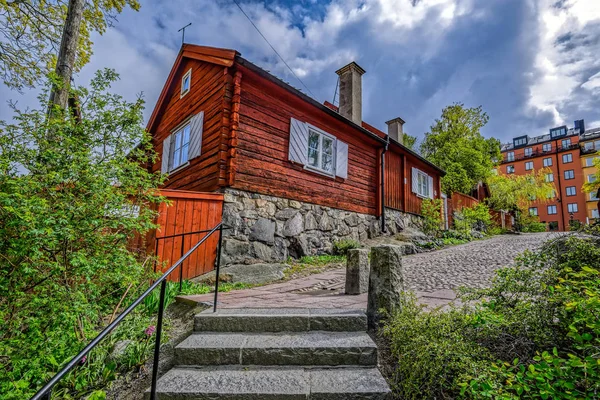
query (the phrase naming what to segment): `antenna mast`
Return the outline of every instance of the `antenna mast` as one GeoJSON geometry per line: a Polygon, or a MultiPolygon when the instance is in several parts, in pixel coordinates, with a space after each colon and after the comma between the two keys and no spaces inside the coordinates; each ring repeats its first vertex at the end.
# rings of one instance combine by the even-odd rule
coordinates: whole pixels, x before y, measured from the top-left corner
{"type": "Polygon", "coordinates": [[[192,23],[188,23],[187,25],[178,30],[178,32],[182,31],[182,45],[184,44],[185,40],[185,29],[191,25],[192,25],[192,23]]]}

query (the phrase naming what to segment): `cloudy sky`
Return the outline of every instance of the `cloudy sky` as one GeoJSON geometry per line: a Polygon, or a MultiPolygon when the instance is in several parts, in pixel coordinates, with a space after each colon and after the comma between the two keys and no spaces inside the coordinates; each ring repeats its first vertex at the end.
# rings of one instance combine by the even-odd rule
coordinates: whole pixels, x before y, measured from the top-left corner
{"type": "MultiPolygon", "coordinates": [[[[491,120],[482,133],[505,141],[522,134],[537,135],[547,133],[550,127],[565,124],[572,127],[574,120],[584,118],[588,128],[600,126],[600,0],[298,0],[240,1],[242,6],[319,102],[333,99],[337,76],[333,72],[353,59],[367,71],[363,78],[363,119],[384,130],[386,120],[399,116],[407,121],[406,132],[422,137],[444,106],[461,101],[468,106],[482,105],[491,120]]],[[[141,0],[142,8],[139,12],[127,11],[120,15],[117,23],[102,36],[95,37],[93,61],[76,77],[77,83],[85,83],[98,68],[115,68],[122,75],[115,91],[132,98],[142,91],[147,102],[146,119],[150,114],[181,44],[180,26],[193,22],[186,32],[186,42],[237,49],[243,56],[301,89],[306,91],[254,29],[232,0],[141,0]]],[[[32,104],[33,93],[17,94],[2,87],[2,101],[10,98],[24,105],[32,104]]],[[[0,118],[10,117],[6,102],[1,101],[0,118]]]]}

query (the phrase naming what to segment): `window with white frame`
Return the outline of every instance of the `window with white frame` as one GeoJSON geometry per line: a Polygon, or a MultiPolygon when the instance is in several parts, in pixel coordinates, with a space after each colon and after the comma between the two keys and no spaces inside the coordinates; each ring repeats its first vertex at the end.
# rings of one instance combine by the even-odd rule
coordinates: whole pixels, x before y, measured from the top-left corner
{"type": "Polygon", "coordinates": [[[531,207],[530,206],[529,211],[530,216],[538,216],[538,211],[537,207],[531,207]]]}
{"type": "Polygon", "coordinates": [[[563,154],[562,156],[562,160],[564,164],[573,162],[573,160],[572,153],[567,153],[569,154],[563,154]]]}
{"type": "Polygon", "coordinates": [[[418,195],[416,196],[427,198],[433,198],[434,193],[433,186],[433,178],[424,172],[418,169],[413,167],[412,170],[412,191],[418,195]]]}
{"type": "Polygon", "coordinates": [[[515,147],[520,146],[527,144],[527,137],[519,137],[521,138],[513,139],[513,144],[515,147]]]}
{"type": "Polygon", "coordinates": [[[574,179],[574,170],[567,170],[565,171],[564,172],[564,178],[565,180],[569,180],[574,179]]]}
{"type": "Polygon", "coordinates": [[[597,209],[592,209],[592,218],[596,219],[600,218],[600,211],[597,209]]]}
{"type": "Polygon", "coordinates": [[[569,139],[563,139],[561,142],[561,146],[564,148],[566,148],[570,146],[571,144],[571,140],[569,139]]]}
{"type": "Polygon", "coordinates": [[[575,196],[576,194],[576,187],[574,186],[568,186],[570,187],[566,187],[566,196],[575,196]]]}
{"type": "Polygon", "coordinates": [[[182,78],[181,85],[181,90],[180,97],[182,97],[187,94],[190,90],[191,84],[191,77],[192,69],[190,68],[184,75],[182,78]]]}
{"type": "Polygon", "coordinates": [[[547,198],[552,199],[550,198],[554,198],[556,197],[556,193],[555,190],[551,190],[551,191],[547,196],[547,198]]]}
{"type": "Polygon", "coordinates": [[[507,172],[507,174],[513,174],[515,170],[514,166],[513,165],[509,165],[506,170],[507,172]]]}
{"type": "Polygon", "coordinates": [[[593,167],[594,165],[595,160],[597,160],[600,158],[596,157],[590,157],[585,159],[585,166],[588,167],[593,167]]]}
{"type": "Polygon", "coordinates": [[[553,173],[549,173],[545,175],[545,178],[546,182],[554,182],[554,177],[553,173]]]}
{"type": "Polygon", "coordinates": [[[578,212],[578,204],[576,203],[569,203],[568,206],[568,212],[570,213],[574,213],[578,212]]]}
{"type": "Polygon", "coordinates": [[[542,150],[545,152],[550,152],[552,149],[552,144],[550,143],[544,143],[542,146],[542,150]]]}
{"type": "Polygon", "coordinates": [[[557,209],[556,205],[551,205],[547,206],[547,212],[550,216],[551,215],[557,214],[557,209]]]}
{"type": "Polygon", "coordinates": [[[171,140],[172,140],[171,145],[172,146],[171,157],[170,170],[173,170],[188,162],[188,155],[190,139],[190,122],[183,127],[174,133],[171,140]]]}
{"type": "Polygon", "coordinates": [[[543,161],[543,165],[544,167],[548,167],[553,165],[552,160],[552,158],[548,157],[549,158],[544,158],[543,161]]]}
{"type": "Polygon", "coordinates": [[[598,192],[596,191],[592,191],[590,194],[589,199],[590,197],[590,201],[596,201],[600,200],[597,196],[598,192]]]}
{"type": "Polygon", "coordinates": [[[524,149],[524,155],[527,157],[531,156],[533,152],[533,149],[530,147],[524,149]]]}
{"type": "Polygon", "coordinates": [[[308,149],[308,167],[330,174],[334,174],[334,142],[335,138],[322,132],[309,128],[308,149]]]}
{"type": "Polygon", "coordinates": [[[510,162],[514,161],[515,157],[514,159],[514,152],[508,152],[506,158],[507,161],[510,162]]]}
{"type": "Polygon", "coordinates": [[[592,174],[593,175],[588,175],[587,177],[587,181],[590,183],[592,183],[596,181],[596,176],[592,174]]]}
{"type": "Polygon", "coordinates": [[[525,163],[525,170],[533,170],[534,166],[533,165],[533,161],[530,161],[525,163]]]}

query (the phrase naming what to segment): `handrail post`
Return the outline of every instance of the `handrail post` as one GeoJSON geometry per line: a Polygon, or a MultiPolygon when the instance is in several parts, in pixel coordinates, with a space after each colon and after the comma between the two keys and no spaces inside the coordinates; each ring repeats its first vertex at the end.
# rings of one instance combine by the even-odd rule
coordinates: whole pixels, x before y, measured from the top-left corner
{"type": "Polygon", "coordinates": [[[157,381],[158,373],[160,347],[162,330],[164,309],[165,298],[166,290],[166,280],[162,280],[161,284],[158,315],[156,332],[153,367],[152,374],[152,380],[151,387],[150,400],[156,400],[157,381]]]}
{"type": "MultiPolygon", "coordinates": [[[[180,295],[182,291],[182,283],[183,277],[182,279],[183,271],[183,266],[185,261],[183,262],[182,262],[179,268],[179,291],[180,295]]],[[[180,258],[183,258],[184,252],[184,245],[185,241],[184,239],[185,235],[182,235],[181,237],[182,242],[181,247],[181,254],[180,258]]],[[[189,260],[188,263],[189,265],[189,260]]]]}
{"type": "Polygon", "coordinates": [[[221,257],[222,239],[222,225],[220,225],[219,230],[219,241],[218,245],[217,262],[216,269],[215,290],[214,301],[213,312],[217,311],[218,289],[219,282],[220,262],[221,257]]]}

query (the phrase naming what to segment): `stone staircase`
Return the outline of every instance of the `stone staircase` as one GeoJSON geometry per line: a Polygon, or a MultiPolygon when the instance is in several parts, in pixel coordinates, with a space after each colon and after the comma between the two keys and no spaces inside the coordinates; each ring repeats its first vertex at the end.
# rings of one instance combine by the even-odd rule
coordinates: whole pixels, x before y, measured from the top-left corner
{"type": "Polygon", "coordinates": [[[158,380],[157,398],[162,400],[221,399],[241,400],[268,399],[325,399],[329,400],[388,399],[391,391],[377,368],[377,347],[366,332],[367,320],[363,311],[327,309],[223,309],[214,314],[210,309],[196,315],[194,332],[175,348],[176,366],[158,380]]]}

